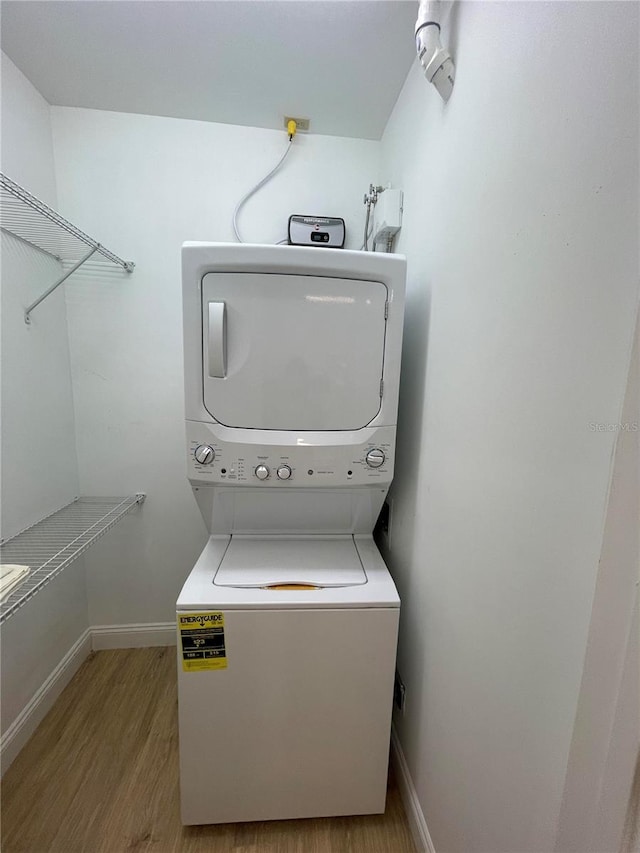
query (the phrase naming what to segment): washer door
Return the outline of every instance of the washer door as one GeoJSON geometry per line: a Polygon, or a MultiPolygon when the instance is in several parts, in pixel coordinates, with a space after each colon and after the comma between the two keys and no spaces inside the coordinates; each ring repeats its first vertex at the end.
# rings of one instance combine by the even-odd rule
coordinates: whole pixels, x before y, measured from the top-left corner
{"type": "Polygon", "coordinates": [[[366,575],[352,537],[267,537],[233,536],[214,579],[214,585],[233,587],[256,587],[278,589],[301,585],[322,588],[359,586],[367,583],[366,575]]]}
{"type": "Polygon", "coordinates": [[[208,273],[202,280],[203,394],[205,408],[221,424],[231,427],[277,430],[356,430],[369,424],[380,411],[386,323],[387,287],[380,282],[277,274],[237,273],[208,273]]]}

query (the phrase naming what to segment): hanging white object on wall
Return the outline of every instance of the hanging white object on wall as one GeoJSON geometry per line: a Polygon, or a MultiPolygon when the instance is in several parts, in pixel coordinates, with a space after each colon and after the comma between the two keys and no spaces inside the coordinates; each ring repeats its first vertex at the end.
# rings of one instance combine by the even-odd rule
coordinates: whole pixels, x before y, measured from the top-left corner
{"type": "Polygon", "coordinates": [[[449,51],[442,46],[440,38],[440,0],[421,0],[415,28],[416,49],[427,80],[435,86],[442,99],[447,102],[452,93],[455,77],[455,67],[449,51]]]}
{"type": "Polygon", "coordinates": [[[388,243],[400,231],[402,224],[403,202],[403,194],[401,190],[387,187],[378,197],[374,210],[373,244],[388,243]]]}

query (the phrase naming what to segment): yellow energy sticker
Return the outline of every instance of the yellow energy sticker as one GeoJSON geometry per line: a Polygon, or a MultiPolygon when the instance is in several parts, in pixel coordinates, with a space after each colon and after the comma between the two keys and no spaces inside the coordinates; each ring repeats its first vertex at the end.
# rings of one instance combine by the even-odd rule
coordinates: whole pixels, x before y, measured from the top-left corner
{"type": "Polygon", "coordinates": [[[224,628],[224,616],[222,612],[179,613],[178,624],[182,653],[183,670],[187,672],[209,670],[214,670],[227,668],[224,628]]]}

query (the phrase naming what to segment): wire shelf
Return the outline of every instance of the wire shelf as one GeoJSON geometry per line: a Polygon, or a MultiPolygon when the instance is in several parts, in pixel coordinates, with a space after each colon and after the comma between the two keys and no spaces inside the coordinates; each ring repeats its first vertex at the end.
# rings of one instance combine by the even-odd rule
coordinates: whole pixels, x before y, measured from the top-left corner
{"type": "Polygon", "coordinates": [[[24,580],[0,605],[0,624],[7,619],[127,514],[133,507],[142,503],[146,497],[143,493],[126,497],[87,497],[79,498],[0,545],[0,563],[28,565],[31,570],[24,580]]]}
{"type": "Polygon", "coordinates": [[[0,172],[0,227],[8,234],[63,263],[66,271],[43,295],[26,309],[25,319],[28,323],[30,312],[80,266],[90,258],[100,257],[101,264],[107,268],[115,264],[127,272],[132,272],[136,264],[124,260],[106,248],[25,189],[0,172]]]}
{"type": "Polygon", "coordinates": [[[61,261],[71,262],[78,260],[87,253],[88,248],[93,248],[108,261],[130,272],[136,265],[122,259],[93,239],[25,189],[0,172],[0,204],[1,208],[0,223],[2,228],[23,241],[61,261]]]}

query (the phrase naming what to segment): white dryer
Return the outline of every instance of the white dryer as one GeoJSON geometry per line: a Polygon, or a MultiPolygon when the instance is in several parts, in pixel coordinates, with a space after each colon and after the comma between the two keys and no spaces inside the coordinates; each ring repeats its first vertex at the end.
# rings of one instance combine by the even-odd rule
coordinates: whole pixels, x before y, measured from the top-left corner
{"type": "Polygon", "coordinates": [[[178,598],[178,677],[182,819],[190,824],[384,812],[399,606],[398,592],[370,535],[392,478],[404,299],[405,261],[400,256],[310,248],[188,243],[183,247],[183,283],[188,475],[211,537],[178,598]]]}

